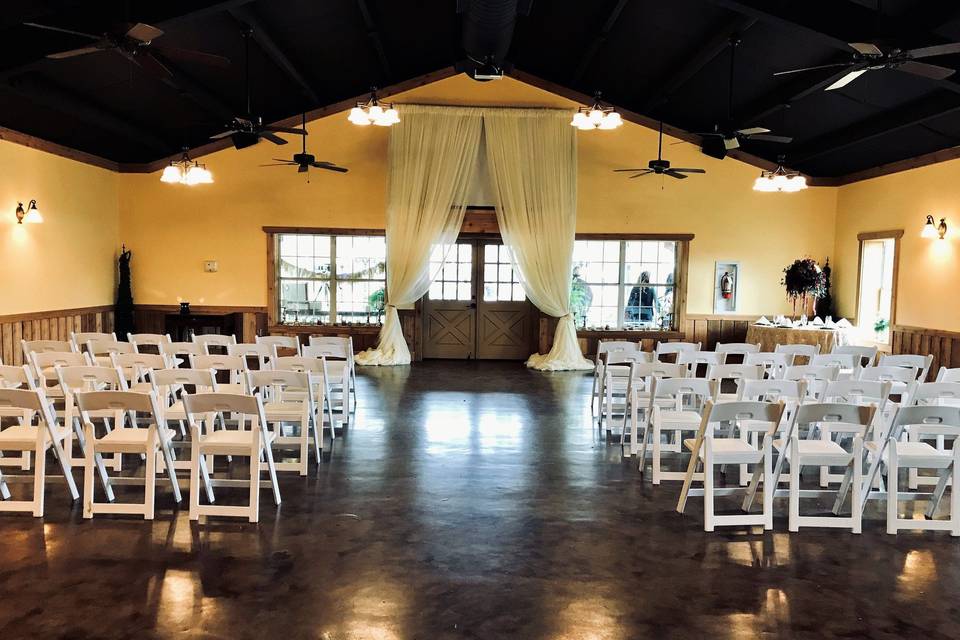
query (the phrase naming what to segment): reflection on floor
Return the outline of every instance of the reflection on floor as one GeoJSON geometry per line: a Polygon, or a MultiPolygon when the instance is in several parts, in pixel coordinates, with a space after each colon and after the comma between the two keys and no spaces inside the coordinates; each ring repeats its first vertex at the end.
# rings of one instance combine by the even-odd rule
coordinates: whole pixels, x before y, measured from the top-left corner
{"type": "Polygon", "coordinates": [[[773,533],[741,531],[702,532],[702,502],[693,499],[686,517],[673,512],[679,486],[670,482],[655,489],[610,447],[601,443],[588,415],[589,375],[532,373],[516,363],[432,362],[405,368],[368,369],[360,379],[360,409],[355,423],[308,479],[282,473],[283,505],[278,511],[264,492],[259,526],[223,520],[191,526],[184,507],[175,512],[162,485],[158,487],[157,521],[148,524],[129,516],[81,520],[79,505],[68,511],[59,485],[48,487],[47,518],[0,515],[0,634],[4,638],[172,637],[374,639],[498,638],[627,640],[637,638],[872,637],[960,638],[960,612],[950,603],[960,576],[958,545],[944,532],[887,534],[876,516],[865,524],[863,535],[812,530],[790,535],[782,518],[773,533]]]}

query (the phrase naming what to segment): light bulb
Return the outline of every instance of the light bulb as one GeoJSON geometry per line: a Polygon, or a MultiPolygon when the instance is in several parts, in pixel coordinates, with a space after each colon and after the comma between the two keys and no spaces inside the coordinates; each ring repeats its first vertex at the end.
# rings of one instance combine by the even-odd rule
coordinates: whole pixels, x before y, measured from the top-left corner
{"type": "Polygon", "coordinates": [[[385,111],[385,116],[388,120],[391,125],[401,122],[399,116],[397,109],[391,107],[385,111]]]}
{"type": "Polygon", "coordinates": [[[773,180],[769,177],[761,174],[754,182],[753,190],[760,192],[772,192],[777,190],[773,180]]]}
{"type": "Polygon", "coordinates": [[[203,170],[197,165],[195,164],[186,171],[183,182],[188,185],[192,186],[201,183],[203,170]]]}
{"type": "Polygon", "coordinates": [[[580,130],[594,130],[596,127],[585,117],[577,127],[580,130]]]}
{"type": "Polygon", "coordinates": [[[602,128],[612,129],[620,127],[623,123],[622,119],[619,113],[615,111],[610,111],[606,116],[604,120],[604,124],[608,126],[602,128]]]}
{"type": "Polygon", "coordinates": [[[585,113],[578,111],[574,115],[570,123],[572,127],[573,126],[580,128],[582,128],[584,124],[589,124],[589,121],[585,113]]]}
{"type": "Polygon", "coordinates": [[[203,165],[199,166],[200,172],[198,178],[198,184],[212,184],[213,180],[212,173],[203,165]]]}
{"type": "Polygon", "coordinates": [[[38,224],[43,222],[43,218],[37,207],[36,201],[31,201],[27,212],[23,220],[24,223],[29,224],[38,224]]]}
{"type": "Polygon", "coordinates": [[[604,117],[604,113],[600,110],[595,108],[590,111],[588,118],[596,127],[601,123],[604,117]]]}
{"type": "Polygon", "coordinates": [[[372,123],[363,109],[359,107],[353,107],[350,111],[348,118],[349,121],[358,126],[366,126],[372,123]]]}
{"type": "Polygon", "coordinates": [[[169,165],[164,170],[161,177],[161,181],[165,183],[181,183],[183,176],[180,167],[175,165],[169,165]]]}
{"type": "Polygon", "coordinates": [[[381,117],[384,112],[383,108],[379,105],[372,105],[368,111],[368,116],[371,120],[375,121],[381,117]]]}
{"type": "Polygon", "coordinates": [[[929,239],[934,239],[938,237],[938,233],[932,215],[928,215],[927,220],[925,224],[921,233],[921,237],[929,239]]]}

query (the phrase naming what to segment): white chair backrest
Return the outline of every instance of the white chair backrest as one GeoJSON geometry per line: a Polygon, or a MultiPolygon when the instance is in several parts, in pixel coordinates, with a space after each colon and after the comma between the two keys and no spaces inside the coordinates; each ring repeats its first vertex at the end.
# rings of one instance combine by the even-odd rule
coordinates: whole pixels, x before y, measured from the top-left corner
{"type": "Polygon", "coordinates": [[[673,398],[675,402],[674,408],[678,410],[682,409],[686,403],[702,407],[706,402],[715,400],[719,392],[719,382],[701,378],[662,378],[654,377],[650,379],[650,396],[649,407],[652,412],[657,404],[657,399],[673,398]]]}
{"type": "Polygon", "coordinates": [[[159,344],[160,352],[170,357],[198,355],[206,355],[203,345],[192,342],[166,342],[159,344]]]}
{"type": "Polygon", "coordinates": [[[960,368],[953,368],[941,367],[936,378],[936,382],[960,382],[960,368]]]}
{"type": "Polygon", "coordinates": [[[853,379],[854,380],[837,380],[829,382],[822,394],[821,401],[831,403],[844,403],[862,405],[875,404],[881,412],[888,401],[892,385],[888,382],[853,379]]]}
{"type": "Polygon", "coordinates": [[[845,346],[835,346],[831,352],[835,354],[850,354],[858,357],[860,361],[859,367],[872,366],[875,362],[878,351],[878,347],[872,346],[843,345],[845,346]]]}
{"type": "Polygon", "coordinates": [[[744,364],[763,366],[769,378],[780,378],[786,368],[793,365],[794,358],[794,354],[788,353],[758,352],[744,355],[744,364]]]}
{"type": "MultiPolygon", "coordinates": [[[[747,401],[715,402],[711,400],[706,403],[703,413],[703,420],[698,437],[702,437],[707,431],[703,428],[710,425],[728,422],[732,423],[742,420],[771,423],[772,427],[779,424],[784,410],[784,404],[780,402],[747,401]]],[[[740,437],[734,436],[732,430],[729,437],[740,437]]]]}
{"type": "Polygon", "coordinates": [[[325,374],[325,358],[322,357],[318,358],[306,356],[287,356],[275,358],[274,367],[277,370],[287,370],[325,374]]]}
{"type": "Polygon", "coordinates": [[[654,361],[650,362],[635,362],[630,366],[632,379],[643,379],[651,377],[664,378],[686,378],[689,374],[689,369],[686,365],[654,361]]]}
{"type": "Polygon", "coordinates": [[[115,332],[70,332],[71,341],[79,350],[90,341],[100,341],[117,342],[117,338],[115,332]]]}
{"type": "Polygon", "coordinates": [[[676,363],[688,366],[691,376],[698,376],[700,365],[704,365],[705,372],[712,366],[718,365],[722,363],[725,355],[720,353],[695,350],[685,350],[677,353],[676,359],[676,363]]]}
{"type": "Polygon", "coordinates": [[[47,383],[55,381],[59,384],[56,368],[61,367],[86,366],[93,364],[88,354],[75,351],[68,352],[32,352],[31,357],[34,371],[42,382],[40,386],[47,390],[47,383]]]}
{"type": "Polygon", "coordinates": [[[910,403],[914,405],[937,405],[960,406],[960,382],[933,382],[931,383],[923,383],[917,384],[910,397],[910,403]]]}
{"type": "MultiPolygon", "coordinates": [[[[160,414],[158,401],[154,392],[133,392],[118,390],[111,391],[97,391],[81,392],[76,394],[77,405],[85,422],[89,422],[89,414],[97,412],[125,412],[132,411],[146,414],[150,419],[148,424],[154,424],[160,414]]],[[[122,422],[117,427],[123,427],[122,422]]]]}
{"type": "Polygon", "coordinates": [[[30,360],[30,354],[34,353],[55,352],[62,352],[79,351],[72,341],[50,340],[35,340],[29,341],[21,340],[21,345],[24,356],[26,360],[30,360]]]}
{"type": "Polygon", "coordinates": [[[917,373],[918,369],[915,367],[889,366],[877,365],[879,366],[867,367],[860,369],[859,380],[872,380],[908,383],[915,382],[917,378],[917,373]]]}
{"type": "Polygon", "coordinates": [[[234,335],[210,334],[203,334],[199,335],[195,334],[192,341],[202,346],[205,354],[209,354],[211,347],[219,348],[225,351],[228,345],[237,343],[236,339],[234,335]]]}
{"type": "Polygon", "coordinates": [[[278,356],[278,349],[288,349],[294,351],[296,355],[301,355],[301,346],[298,336],[273,335],[267,336],[256,336],[255,341],[260,344],[265,344],[271,349],[274,356],[278,356]]]}
{"type": "Polygon", "coordinates": [[[92,339],[83,344],[87,352],[94,356],[135,353],[135,346],[130,343],[106,339],[92,339]]]}
{"type": "Polygon", "coordinates": [[[0,389],[36,389],[36,383],[33,374],[28,365],[17,366],[7,365],[0,365],[0,389]]]}
{"type": "Polygon", "coordinates": [[[227,345],[227,355],[236,356],[246,359],[254,357],[257,361],[259,369],[265,369],[270,367],[269,360],[274,357],[273,346],[263,343],[236,343],[227,345]]]}
{"type": "Polygon", "coordinates": [[[685,351],[701,351],[701,343],[677,342],[658,342],[655,351],[655,359],[659,360],[661,356],[669,354],[678,354],[685,351]]]}
{"type": "Polygon", "coordinates": [[[629,352],[634,351],[640,351],[640,346],[639,342],[623,341],[609,341],[599,340],[597,344],[597,350],[596,355],[598,359],[603,354],[613,351],[625,351],[629,352]]]}
{"type": "Polygon", "coordinates": [[[836,366],[800,365],[796,365],[788,367],[783,371],[782,378],[786,380],[804,380],[807,384],[807,396],[816,399],[821,398],[828,382],[837,380],[840,372],[840,368],[836,366]]]}
{"type": "Polygon", "coordinates": [[[764,369],[761,365],[749,364],[721,364],[710,366],[707,371],[707,379],[723,381],[724,380],[758,380],[762,378],[764,374],[764,369]]]}
{"type": "Polygon", "coordinates": [[[625,363],[637,362],[646,363],[652,362],[653,356],[652,352],[646,352],[635,350],[611,350],[604,353],[602,356],[603,361],[609,366],[625,363]]]}
{"type": "Polygon", "coordinates": [[[155,369],[168,369],[171,365],[168,357],[162,354],[128,353],[112,353],[111,358],[113,366],[120,369],[128,381],[146,381],[148,372],[155,369]]]}
{"type": "Polygon", "coordinates": [[[248,382],[248,387],[253,394],[259,392],[264,399],[287,402],[290,398],[284,398],[283,393],[286,389],[292,389],[300,393],[306,392],[306,399],[311,405],[314,401],[313,396],[313,385],[310,384],[309,373],[290,370],[261,370],[247,372],[248,382]]]}
{"type": "Polygon", "coordinates": [[[27,411],[37,412],[51,439],[56,439],[54,429],[57,423],[50,403],[46,401],[42,391],[34,389],[6,389],[0,388],[0,414],[7,415],[17,415],[27,411]]]}
{"type": "Polygon", "coordinates": [[[862,429],[861,435],[866,436],[871,428],[876,411],[876,407],[869,405],[860,405],[844,403],[827,403],[818,402],[814,403],[801,404],[798,408],[787,435],[788,440],[799,426],[821,423],[841,423],[847,425],[859,425],[862,429]]]}
{"type": "Polygon", "coordinates": [[[776,353],[789,353],[798,356],[810,358],[820,353],[821,347],[819,344],[812,345],[804,344],[776,344],[774,351],[776,353]]]}
{"type": "Polygon", "coordinates": [[[311,335],[308,340],[308,346],[315,346],[329,344],[335,344],[352,345],[352,337],[348,336],[333,336],[311,335]]]}
{"type": "Polygon", "coordinates": [[[106,386],[111,390],[126,391],[127,387],[126,381],[119,370],[114,367],[92,366],[69,366],[63,367],[57,366],[56,371],[61,387],[65,392],[74,393],[99,390],[106,386]]]}
{"type": "Polygon", "coordinates": [[[147,346],[155,347],[158,351],[161,344],[173,342],[168,334],[160,334],[142,333],[138,334],[128,333],[127,337],[130,344],[134,345],[135,350],[139,352],[142,347],[147,346]]]}
{"type": "MultiPolygon", "coordinates": [[[[889,438],[898,439],[906,428],[917,437],[945,436],[955,438],[960,436],[960,407],[950,406],[928,406],[920,406],[902,407],[898,411],[891,428],[889,438]]],[[[954,446],[958,446],[955,441],[954,446]]]]}
{"type": "Polygon", "coordinates": [[[805,381],[793,381],[774,379],[739,379],[738,384],[738,390],[737,397],[738,401],[751,401],[770,402],[783,401],[794,404],[799,403],[806,396],[805,381]]]}
{"type": "MultiPolygon", "coordinates": [[[[245,418],[241,424],[248,418],[261,432],[262,442],[269,442],[266,419],[260,394],[248,395],[217,393],[198,393],[196,394],[187,394],[182,397],[183,403],[189,422],[193,425],[197,424],[196,416],[203,416],[219,412],[228,413],[235,415],[240,414],[245,418]]],[[[197,431],[201,441],[207,436],[202,432],[197,431]]]]}
{"type": "Polygon", "coordinates": [[[213,392],[218,392],[218,386],[215,373],[212,369],[201,369],[169,368],[167,369],[154,369],[149,372],[149,378],[159,398],[166,398],[171,401],[175,399],[179,393],[185,392],[185,386],[192,386],[194,393],[213,392]]]}
{"type": "Polygon", "coordinates": [[[758,343],[717,343],[714,350],[718,353],[733,354],[739,354],[744,355],[752,353],[759,353],[761,345],[758,343]]]}
{"type": "Polygon", "coordinates": [[[925,382],[933,361],[933,355],[899,354],[901,355],[882,355],[878,362],[878,366],[892,366],[912,368],[915,369],[915,378],[921,382],[925,382]]]}
{"type": "Polygon", "coordinates": [[[204,369],[218,371],[225,371],[230,373],[230,384],[240,383],[244,379],[247,368],[245,359],[239,356],[225,355],[191,355],[190,360],[191,368],[196,369],[204,369]]]}
{"type": "Polygon", "coordinates": [[[329,343],[325,344],[312,344],[302,348],[302,357],[317,358],[324,357],[328,359],[338,359],[347,360],[350,356],[349,346],[345,343],[329,343]]]}
{"type": "Polygon", "coordinates": [[[843,369],[850,369],[852,370],[859,369],[859,356],[852,354],[843,354],[834,352],[827,354],[818,354],[810,358],[809,364],[816,366],[837,366],[843,369]]]}

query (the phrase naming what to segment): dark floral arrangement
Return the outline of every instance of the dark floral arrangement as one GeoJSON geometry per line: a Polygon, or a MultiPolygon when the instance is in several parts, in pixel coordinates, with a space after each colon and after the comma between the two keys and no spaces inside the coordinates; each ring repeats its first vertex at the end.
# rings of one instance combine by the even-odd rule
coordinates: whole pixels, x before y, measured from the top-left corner
{"type": "Polygon", "coordinates": [[[820,266],[811,258],[803,258],[795,261],[783,270],[784,275],[780,283],[785,286],[787,297],[792,300],[795,314],[798,299],[802,301],[802,308],[806,308],[807,298],[820,299],[826,293],[826,278],[820,266]]]}

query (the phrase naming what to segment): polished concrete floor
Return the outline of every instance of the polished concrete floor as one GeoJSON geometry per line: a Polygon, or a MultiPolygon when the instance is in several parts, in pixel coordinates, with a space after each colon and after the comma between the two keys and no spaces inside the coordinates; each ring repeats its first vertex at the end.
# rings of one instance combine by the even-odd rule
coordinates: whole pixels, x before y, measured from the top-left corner
{"type": "Polygon", "coordinates": [[[840,530],[810,530],[788,535],[785,519],[777,519],[775,532],[739,530],[704,533],[701,500],[692,498],[687,516],[675,514],[677,484],[654,487],[639,478],[635,465],[619,460],[619,448],[602,444],[588,417],[589,375],[533,373],[514,363],[431,362],[404,368],[366,370],[360,380],[360,407],[355,422],[308,478],[282,474],[283,505],[277,510],[264,490],[260,524],[219,520],[191,525],[184,507],[174,510],[169,492],[159,485],[157,519],[150,524],[133,517],[80,518],[79,504],[70,509],[61,485],[50,485],[46,518],[0,514],[0,638],[299,638],[372,640],[462,638],[624,640],[638,638],[960,638],[960,543],[945,532],[886,534],[875,510],[860,537],[840,530]]]}

